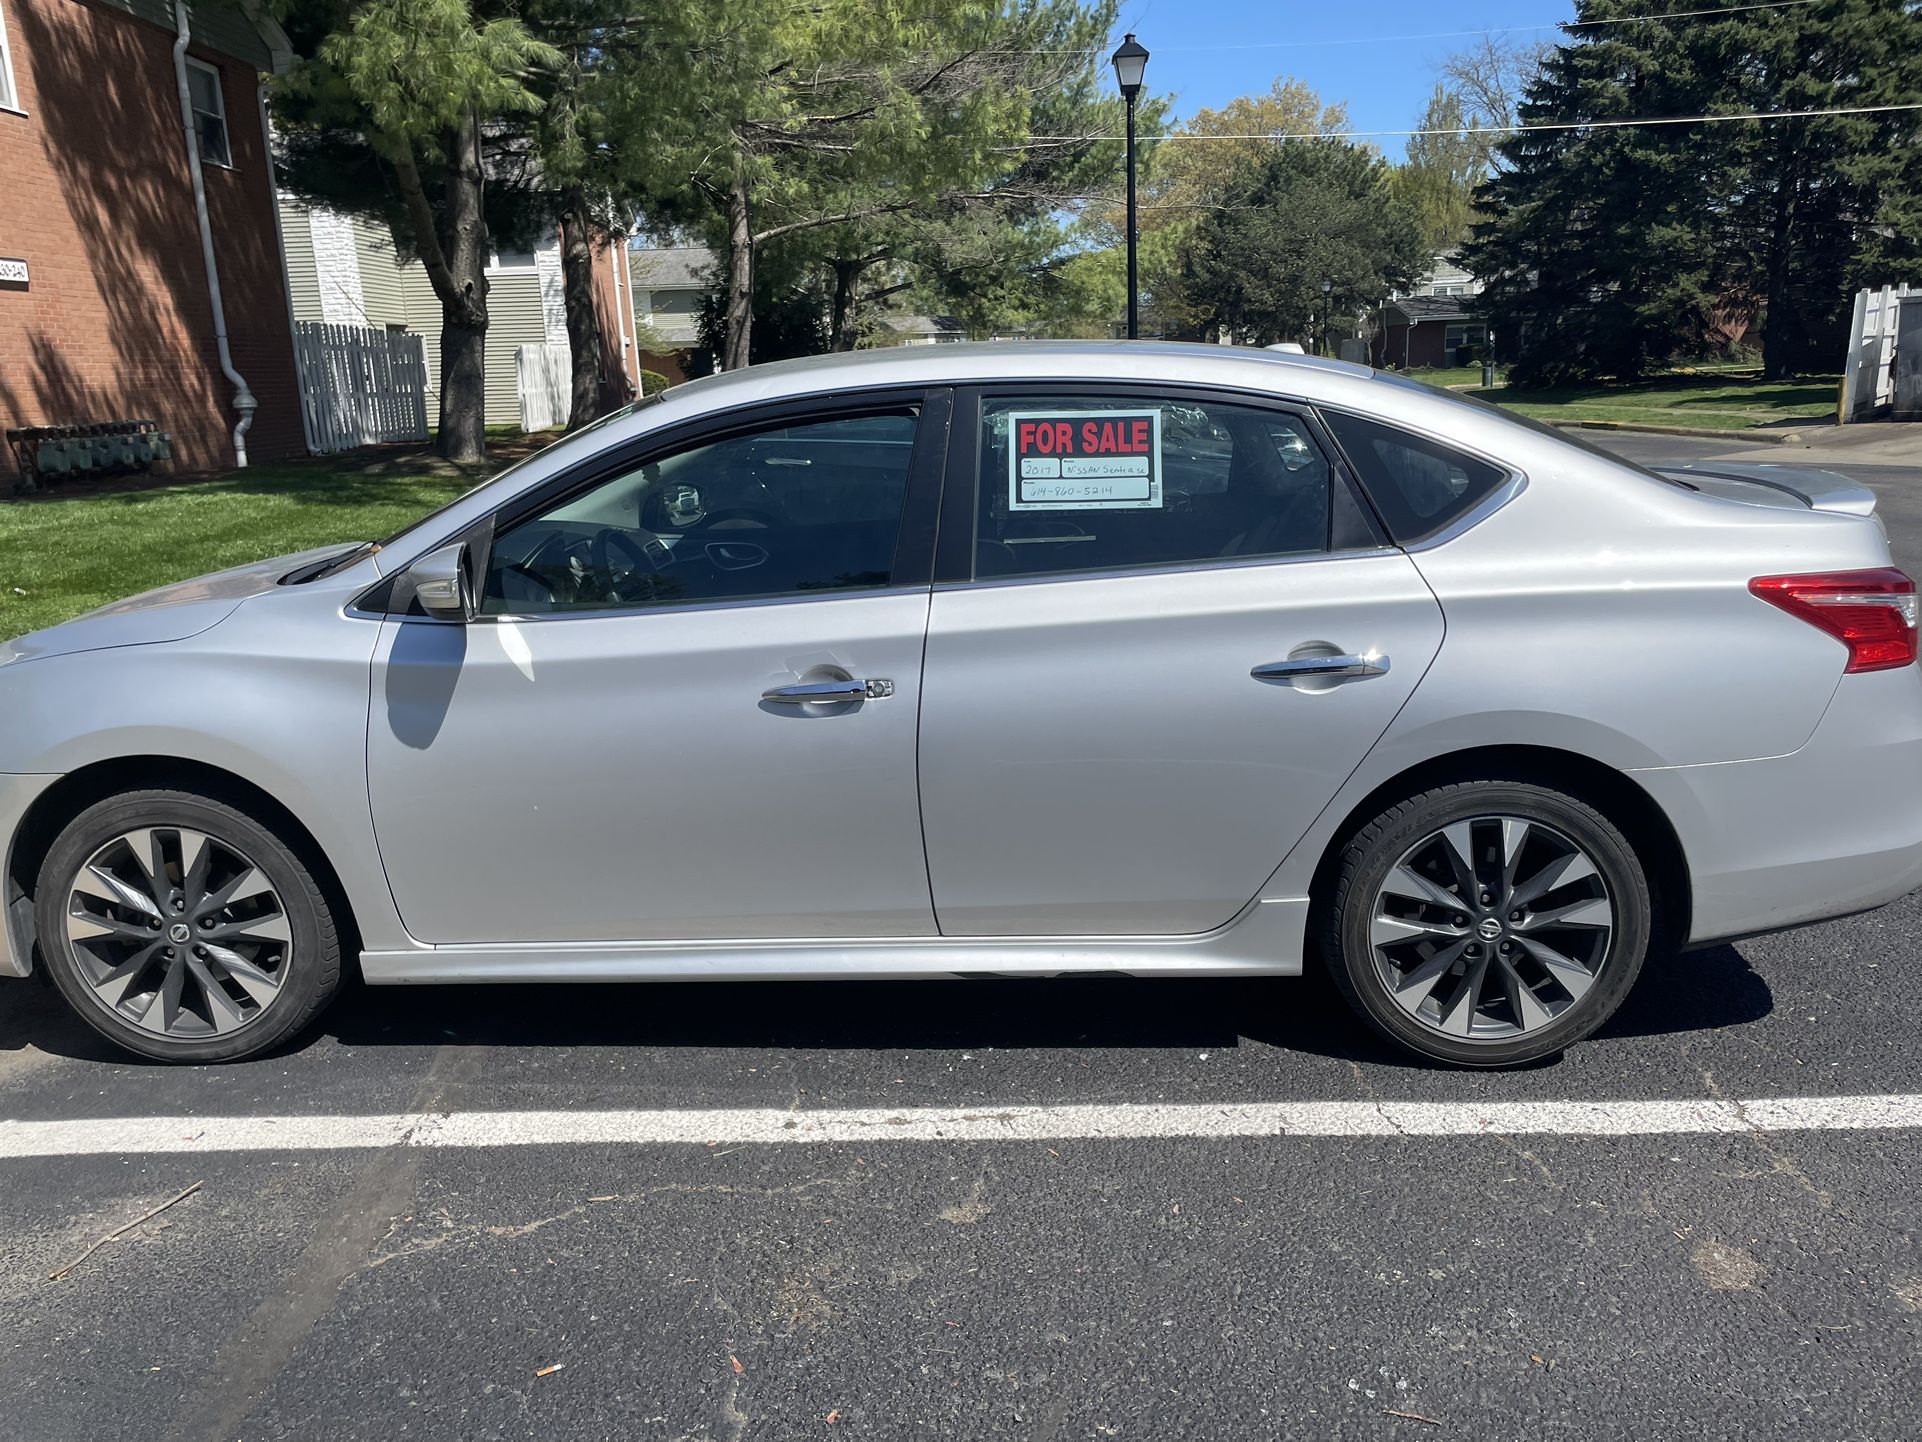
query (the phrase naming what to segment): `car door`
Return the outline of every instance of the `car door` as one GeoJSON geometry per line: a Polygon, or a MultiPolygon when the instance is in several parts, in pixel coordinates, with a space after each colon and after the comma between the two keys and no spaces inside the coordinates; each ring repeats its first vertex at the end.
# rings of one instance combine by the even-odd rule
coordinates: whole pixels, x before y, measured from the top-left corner
{"type": "Polygon", "coordinates": [[[1386,544],[1323,431],[1307,414],[1252,397],[1091,384],[960,394],[923,678],[920,795],[938,926],[945,935],[1126,935],[1199,933],[1225,924],[1250,900],[1396,715],[1438,650],[1443,630],[1439,606],[1406,555],[1386,544]]]}
{"type": "Polygon", "coordinates": [[[598,463],[496,519],[474,621],[464,626],[411,617],[385,623],[374,664],[367,765],[378,843],[401,915],[413,936],[430,943],[555,943],[668,939],[915,936],[935,931],[919,832],[914,735],[947,396],[919,395],[763,414],[598,463]]]}

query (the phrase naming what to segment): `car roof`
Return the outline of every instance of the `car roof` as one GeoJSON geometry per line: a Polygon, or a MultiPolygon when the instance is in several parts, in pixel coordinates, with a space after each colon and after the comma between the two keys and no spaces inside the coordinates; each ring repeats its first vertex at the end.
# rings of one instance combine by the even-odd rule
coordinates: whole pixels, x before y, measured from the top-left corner
{"type": "Polygon", "coordinates": [[[1184,342],[1138,341],[1016,341],[897,346],[758,364],[674,387],[662,398],[693,413],[761,401],[894,384],[954,384],[1016,380],[1135,380],[1232,386],[1307,399],[1336,400],[1345,395],[1355,404],[1365,404],[1365,388],[1378,379],[1370,368],[1346,362],[1244,347],[1184,342]]]}

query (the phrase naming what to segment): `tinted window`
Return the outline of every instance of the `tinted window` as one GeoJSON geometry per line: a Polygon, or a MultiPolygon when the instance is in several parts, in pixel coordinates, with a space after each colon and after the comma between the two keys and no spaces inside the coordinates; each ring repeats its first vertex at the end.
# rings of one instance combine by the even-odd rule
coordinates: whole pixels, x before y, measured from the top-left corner
{"type": "Polygon", "coordinates": [[[1332,469],[1302,420],[1282,413],[1241,406],[1059,396],[989,400],[983,403],[975,567],[977,577],[1059,573],[1321,552],[1329,548],[1332,469]]]}
{"type": "Polygon", "coordinates": [[[1396,542],[1407,544],[1430,536],[1470,509],[1508,477],[1502,469],[1423,437],[1338,412],[1324,412],[1323,417],[1352,463],[1396,542]]]}
{"type": "Polygon", "coordinates": [[[656,606],[881,587],[891,583],[916,424],[913,414],[902,412],[797,424],[738,436],[656,459],[501,531],[491,545],[482,608],[485,612],[519,614],[656,606]]]}

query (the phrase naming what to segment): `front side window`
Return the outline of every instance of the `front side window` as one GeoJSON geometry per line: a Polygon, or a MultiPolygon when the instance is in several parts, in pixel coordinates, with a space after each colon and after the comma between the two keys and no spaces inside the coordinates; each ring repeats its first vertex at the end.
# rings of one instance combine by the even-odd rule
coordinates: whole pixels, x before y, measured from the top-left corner
{"type": "Polygon", "coordinates": [[[490,614],[577,612],[836,593],[892,585],[916,428],[914,412],[898,411],[789,424],[694,447],[647,462],[499,531],[490,548],[481,609],[490,614]]]}
{"type": "Polygon", "coordinates": [[[1306,554],[1327,551],[1339,482],[1304,422],[1291,414],[1232,404],[1051,396],[983,401],[974,575],[980,578],[1092,571],[1306,554]]]}
{"type": "Polygon", "coordinates": [[[187,63],[188,87],[201,160],[205,163],[226,167],[232,165],[220,72],[211,66],[190,59],[187,63]]]}
{"type": "Polygon", "coordinates": [[[1508,477],[1500,467],[1462,453],[1439,442],[1352,415],[1325,411],[1322,417],[1354,467],[1396,543],[1406,545],[1431,536],[1474,507],[1508,477]]]}

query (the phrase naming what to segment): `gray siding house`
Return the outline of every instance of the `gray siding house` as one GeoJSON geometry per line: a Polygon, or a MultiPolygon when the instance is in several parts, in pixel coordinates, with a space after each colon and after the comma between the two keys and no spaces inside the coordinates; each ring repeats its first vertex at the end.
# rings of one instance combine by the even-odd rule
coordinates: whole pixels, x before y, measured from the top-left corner
{"type": "MultiPolygon", "coordinates": [[[[385,225],[282,197],[280,213],[294,319],[408,332],[422,336],[426,355],[429,417],[437,414],[441,310],[422,265],[398,260],[385,225]]],[[[523,420],[517,381],[517,352],[522,345],[568,346],[559,237],[550,234],[529,251],[495,253],[487,269],[489,322],[485,355],[486,424],[517,427],[523,420]]],[[[625,349],[632,319],[618,317],[621,333],[617,345],[625,349]]]]}

